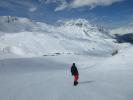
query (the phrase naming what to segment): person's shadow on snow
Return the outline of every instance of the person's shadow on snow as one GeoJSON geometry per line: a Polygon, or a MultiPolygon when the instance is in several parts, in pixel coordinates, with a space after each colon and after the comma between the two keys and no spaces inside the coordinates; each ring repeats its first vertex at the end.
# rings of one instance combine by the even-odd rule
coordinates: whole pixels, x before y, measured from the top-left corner
{"type": "Polygon", "coordinates": [[[87,84],[95,82],[96,81],[83,81],[79,82],[79,84],[87,84]]]}

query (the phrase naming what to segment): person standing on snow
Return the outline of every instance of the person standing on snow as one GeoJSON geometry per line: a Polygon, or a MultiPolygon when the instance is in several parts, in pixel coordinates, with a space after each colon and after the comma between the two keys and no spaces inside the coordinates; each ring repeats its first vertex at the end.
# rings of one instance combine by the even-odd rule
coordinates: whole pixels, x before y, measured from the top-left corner
{"type": "Polygon", "coordinates": [[[78,81],[79,75],[78,70],[74,62],[73,65],[71,67],[71,73],[73,77],[74,75],[74,85],[75,87],[78,83],[78,81]]]}

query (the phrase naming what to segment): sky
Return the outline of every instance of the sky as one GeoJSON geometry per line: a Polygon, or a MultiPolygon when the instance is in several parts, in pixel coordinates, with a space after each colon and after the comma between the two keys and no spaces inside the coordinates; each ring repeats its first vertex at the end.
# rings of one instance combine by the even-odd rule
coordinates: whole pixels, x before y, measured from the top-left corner
{"type": "Polygon", "coordinates": [[[89,20],[92,23],[99,24],[105,27],[110,28],[114,28],[128,26],[132,25],[133,27],[133,0],[0,0],[0,16],[14,16],[25,17],[30,18],[37,21],[41,21],[45,22],[49,24],[53,24],[57,22],[59,20],[65,20],[81,18],[89,20]]]}

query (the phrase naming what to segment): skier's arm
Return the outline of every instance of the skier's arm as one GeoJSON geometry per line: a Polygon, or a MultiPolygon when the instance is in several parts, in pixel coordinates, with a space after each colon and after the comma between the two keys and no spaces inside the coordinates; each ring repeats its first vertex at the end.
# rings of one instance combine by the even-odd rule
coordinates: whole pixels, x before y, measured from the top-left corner
{"type": "Polygon", "coordinates": [[[71,66],[71,74],[73,77],[73,70],[71,66]]]}
{"type": "Polygon", "coordinates": [[[77,67],[76,68],[77,75],[79,75],[77,67]]]}

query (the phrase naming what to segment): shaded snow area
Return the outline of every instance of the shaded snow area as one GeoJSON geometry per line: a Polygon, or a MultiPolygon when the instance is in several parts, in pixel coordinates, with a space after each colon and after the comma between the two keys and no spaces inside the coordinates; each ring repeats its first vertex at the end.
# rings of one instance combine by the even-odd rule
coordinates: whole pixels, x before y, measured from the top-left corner
{"type": "Polygon", "coordinates": [[[133,66],[132,58],[133,60],[133,55],[131,55],[133,52],[133,48],[128,48],[128,49],[121,51],[118,55],[111,57],[103,57],[85,56],[77,55],[73,56],[71,55],[65,56],[61,55],[59,56],[35,58],[3,59],[0,60],[0,100],[132,100],[133,98],[133,84],[132,86],[133,80],[133,69],[132,64],[133,66]],[[71,76],[70,69],[72,62],[76,62],[77,66],[79,70],[79,85],[77,86],[73,86],[73,77],[71,76]]]}
{"type": "Polygon", "coordinates": [[[0,20],[0,26],[1,24],[0,31],[0,53],[5,54],[10,53],[8,54],[12,54],[31,57],[32,56],[52,55],[59,54],[89,54],[99,56],[109,56],[115,50],[117,46],[114,42],[113,35],[110,34],[107,30],[100,26],[90,24],[90,22],[83,19],[72,20],[66,21],[61,21],[56,25],[49,25],[45,23],[31,21],[30,19],[7,16],[2,16],[0,20]]]}

